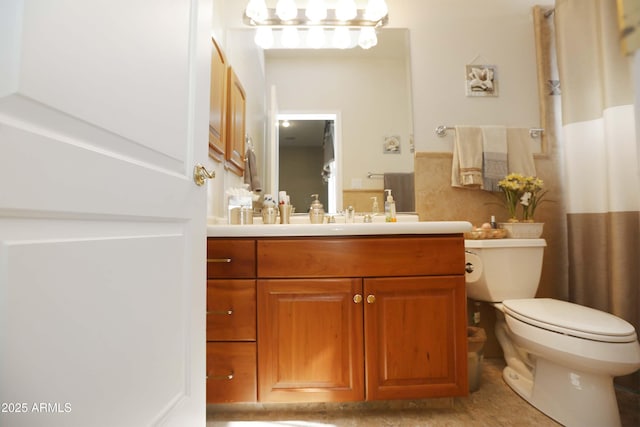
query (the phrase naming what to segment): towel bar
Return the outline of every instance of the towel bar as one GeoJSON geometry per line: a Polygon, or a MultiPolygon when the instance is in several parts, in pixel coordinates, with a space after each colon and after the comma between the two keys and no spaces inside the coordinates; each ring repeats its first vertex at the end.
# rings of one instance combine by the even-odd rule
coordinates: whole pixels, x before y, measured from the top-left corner
{"type": "MultiPolygon", "coordinates": [[[[447,131],[450,130],[455,130],[455,127],[451,126],[439,125],[441,126],[436,127],[435,131],[436,135],[440,137],[444,137],[445,136],[447,131]]],[[[529,130],[529,134],[531,138],[537,138],[541,137],[544,130],[543,128],[530,128],[529,130]]]]}

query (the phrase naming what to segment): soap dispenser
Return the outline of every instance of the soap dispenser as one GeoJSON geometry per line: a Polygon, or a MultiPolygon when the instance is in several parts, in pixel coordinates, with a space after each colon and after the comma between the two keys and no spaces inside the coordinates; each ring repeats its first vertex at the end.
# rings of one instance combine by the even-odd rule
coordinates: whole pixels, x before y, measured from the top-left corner
{"type": "Polygon", "coordinates": [[[316,199],[312,201],[310,207],[309,212],[310,224],[322,224],[324,221],[324,216],[325,214],[322,203],[318,199],[318,194],[312,194],[311,197],[316,199]]]}
{"type": "Polygon", "coordinates": [[[384,205],[385,207],[385,222],[397,222],[396,213],[396,209],[395,202],[391,193],[391,189],[384,189],[387,193],[387,197],[384,205]]]}

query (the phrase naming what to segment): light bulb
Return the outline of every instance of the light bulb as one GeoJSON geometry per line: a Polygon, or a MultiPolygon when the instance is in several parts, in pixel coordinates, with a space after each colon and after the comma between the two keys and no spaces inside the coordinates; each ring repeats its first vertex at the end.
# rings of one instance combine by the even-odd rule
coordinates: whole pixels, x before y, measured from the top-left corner
{"type": "Polygon", "coordinates": [[[373,21],[377,21],[384,17],[384,16],[388,14],[388,8],[386,4],[385,0],[369,0],[365,10],[364,17],[365,19],[373,21]]]}
{"type": "Polygon", "coordinates": [[[354,0],[340,0],[336,7],[335,13],[338,20],[344,21],[348,21],[354,19],[357,15],[357,7],[354,0]]]}
{"type": "Polygon", "coordinates": [[[325,35],[324,31],[322,27],[311,27],[307,33],[307,45],[312,48],[317,49],[322,47],[325,43],[325,35]]]}
{"type": "Polygon", "coordinates": [[[286,21],[292,20],[297,17],[297,7],[294,0],[278,0],[276,7],[276,14],[281,20],[286,21]]]}
{"type": "Polygon", "coordinates": [[[327,8],[324,0],[309,0],[307,6],[306,11],[306,15],[309,20],[313,22],[317,22],[322,20],[327,17],[327,8]]]}
{"type": "Polygon", "coordinates": [[[333,46],[340,49],[344,49],[348,48],[351,42],[349,31],[347,27],[338,27],[334,29],[333,40],[333,46]]]}
{"type": "Polygon", "coordinates": [[[265,0],[250,0],[246,8],[245,12],[248,17],[257,22],[264,21],[268,16],[268,12],[265,0]]]}
{"type": "Polygon", "coordinates": [[[272,47],[274,42],[273,33],[271,27],[258,27],[256,33],[254,40],[257,45],[264,49],[268,49],[272,47]]]}
{"type": "Polygon", "coordinates": [[[281,40],[283,47],[288,48],[296,48],[299,44],[299,36],[298,31],[296,27],[284,27],[282,31],[281,40]]]}
{"type": "Polygon", "coordinates": [[[358,43],[359,46],[364,49],[369,49],[377,44],[377,38],[374,27],[363,27],[360,31],[358,43]]]}

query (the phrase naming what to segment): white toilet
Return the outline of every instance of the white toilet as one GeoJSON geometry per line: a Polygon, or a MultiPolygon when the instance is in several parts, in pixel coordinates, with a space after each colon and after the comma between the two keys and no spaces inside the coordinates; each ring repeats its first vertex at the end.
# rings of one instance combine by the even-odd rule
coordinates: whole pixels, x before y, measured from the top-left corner
{"type": "Polygon", "coordinates": [[[611,314],[563,301],[551,299],[534,299],[540,279],[544,247],[546,243],[544,239],[497,239],[493,240],[466,240],[467,296],[472,300],[490,302],[497,308],[496,336],[503,350],[507,366],[503,372],[504,381],[525,400],[555,420],[567,426],[612,426],[621,425],[613,383],[613,377],[632,373],[640,368],[640,347],[636,332],[631,324],[611,314]]]}

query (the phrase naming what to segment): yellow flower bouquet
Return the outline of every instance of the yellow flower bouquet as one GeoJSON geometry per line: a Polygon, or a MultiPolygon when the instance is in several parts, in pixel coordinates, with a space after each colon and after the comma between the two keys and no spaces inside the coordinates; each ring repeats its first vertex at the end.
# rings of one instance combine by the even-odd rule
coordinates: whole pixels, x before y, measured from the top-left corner
{"type": "Polygon", "coordinates": [[[528,222],[532,222],[537,207],[542,200],[547,191],[543,189],[544,184],[542,180],[536,177],[530,176],[526,177],[520,174],[515,173],[511,173],[501,180],[498,184],[504,195],[504,202],[509,214],[509,222],[518,222],[518,206],[522,205],[522,219],[528,222]]]}

